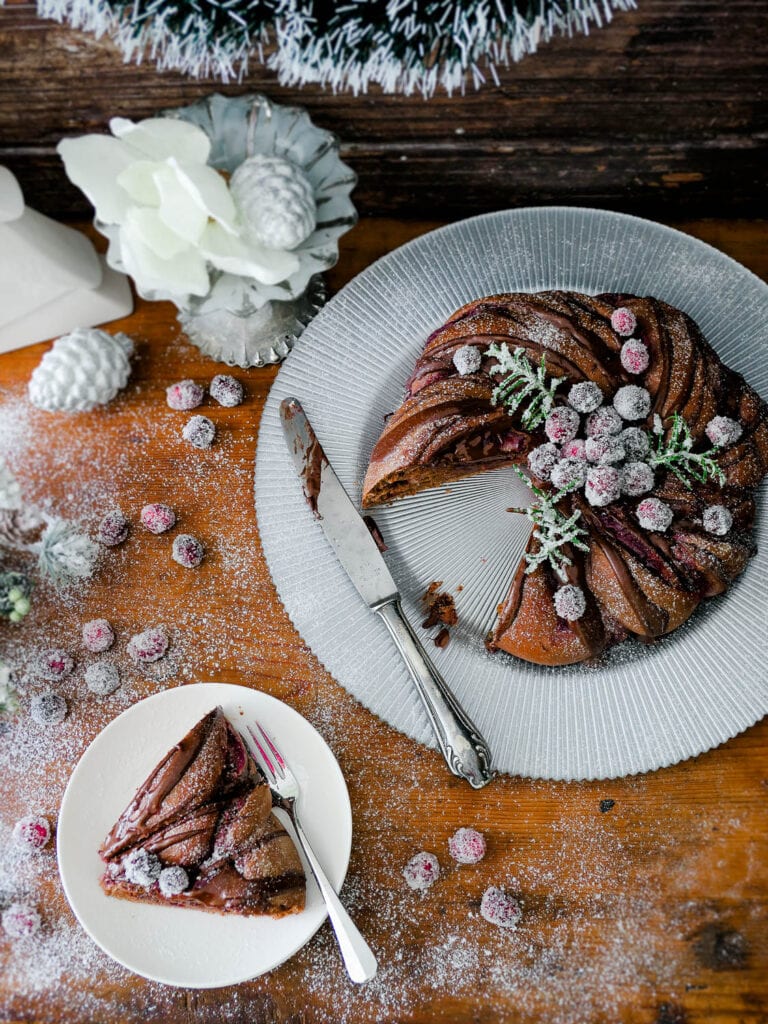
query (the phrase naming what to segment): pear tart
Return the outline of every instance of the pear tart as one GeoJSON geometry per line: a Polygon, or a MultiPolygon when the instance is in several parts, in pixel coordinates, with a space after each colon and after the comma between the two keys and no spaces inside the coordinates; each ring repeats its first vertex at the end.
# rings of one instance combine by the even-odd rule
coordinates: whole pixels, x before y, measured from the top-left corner
{"type": "Polygon", "coordinates": [[[283,916],[305,909],[305,877],[300,858],[289,835],[273,814],[270,788],[243,743],[219,707],[206,714],[167,754],[140,787],[98,850],[106,865],[100,884],[108,895],[128,900],[189,907],[226,914],[283,916]]]}

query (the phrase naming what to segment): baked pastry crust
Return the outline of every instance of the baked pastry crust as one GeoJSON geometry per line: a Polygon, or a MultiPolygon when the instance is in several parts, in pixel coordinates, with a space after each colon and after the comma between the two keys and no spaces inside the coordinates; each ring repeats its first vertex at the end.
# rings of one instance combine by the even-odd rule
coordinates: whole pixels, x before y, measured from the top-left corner
{"type": "MultiPolygon", "coordinates": [[[[667,436],[675,413],[686,421],[696,452],[709,444],[705,432],[713,417],[729,417],[742,427],[738,440],[717,450],[716,461],[724,476],[722,485],[711,478],[688,489],[672,472],[657,469],[651,494],[671,509],[674,519],[668,531],[655,532],[640,527],[635,513],[637,499],[623,496],[605,507],[592,507],[581,492],[569,493],[559,501],[565,515],[578,510],[589,537],[586,553],[565,545],[562,550],[571,562],[564,582],[545,563],[533,569],[523,559],[499,607],[499,616],[487,645],[540,664],[559,665],[582,661],[633,634],[647,641],[674,630],[690,616],[702,599],[724,591],[745,567],[754,549],[750,534],[755,512],[752,490],[768,471],[768,408],[742,376],[725,366],[688,315],[659,299],[612,293],[591,296],[571,291],[498,294],[467,303],[430,335],[407,383],[404,401],[387,421],[371,456],[363,487],[363,507],[368,508],[461,477],[504,465],[521,466],[539,487],[549,487],[525,466],[528,454],[548,440],[542,427],[526,430],[519,414],[493,402],[497,361],[486,352],[492,344],[521,350],[535,367],[545,358],[547,375],[568,379],[554,401],[565,406],[569,386],[588,380],[598,385],[608,403],[623,385],[641,385],[650,394],[650,414],[636,425],[651,433],[658,416],[667,436]],[[650,360],[641,378],[625,369],[620,351],[626,340],[611,324],[616,310],[630,311],[650,360]],[[577,622],[558,617],[553,606],[553,594],[565,582],[581,589],[587,607],[577,622]],[[702,512],[711,505],[725,506],[734,521],[726,536],[714,536],[702,527],[702,512]],[[479,350],[483,356],[476,371],[460,373],[453,362],[457,352],[469,345],[479,350]]],[[[532,536],[527,554],[535,553],[538,543],[532,536]]]]}

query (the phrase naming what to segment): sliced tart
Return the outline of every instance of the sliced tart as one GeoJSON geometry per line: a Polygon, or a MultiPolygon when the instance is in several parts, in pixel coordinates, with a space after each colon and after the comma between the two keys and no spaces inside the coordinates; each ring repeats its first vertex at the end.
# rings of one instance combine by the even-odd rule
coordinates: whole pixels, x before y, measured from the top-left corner
{"type": "Polygon", "coordinates": [[[306,881],[300,858],[289,835],[274,815],[270,789],[243,742],[219,707],[205,715],[166,755],[140,787],[98,850],[106,865],[100,885],[109,896],[135,901],[188,907],[226,914],[282,916],[304,910],[306,881]]]}

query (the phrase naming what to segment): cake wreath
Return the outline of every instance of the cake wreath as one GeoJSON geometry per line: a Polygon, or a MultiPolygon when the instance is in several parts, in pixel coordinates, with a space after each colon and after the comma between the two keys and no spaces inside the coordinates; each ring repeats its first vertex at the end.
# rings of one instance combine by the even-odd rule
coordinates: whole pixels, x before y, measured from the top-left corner
{"type": "Polygon", "coordinates": [[[724,365],[690,316],[659,299],[612,292],[591,296],[573,291],[498,294],[467,303],[429,336],[406,385],[404,402],[389,418],[373,450],[363,486],[363,506],[367,508],[485,470],[509,464],[529,483],[534,497],[529,508],[509,510],[527,515],[533,525],[526,550],[501,601],[487,646],[544,665],[567,665],[594,658],[606,648],[633,636],[649,642],[680,627],[704,599],[725,592],[753,556],[754,490],[768,471],[768,407],[741,375],[724,365]]]}

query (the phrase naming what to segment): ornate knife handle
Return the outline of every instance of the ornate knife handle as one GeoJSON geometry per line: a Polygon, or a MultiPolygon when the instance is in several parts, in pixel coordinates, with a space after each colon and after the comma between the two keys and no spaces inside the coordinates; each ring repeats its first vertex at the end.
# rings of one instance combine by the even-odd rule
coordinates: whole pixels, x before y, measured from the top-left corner
{"type": "Polygon", "coordinates": [[[459,703],[443,678],[428,657],[422,645],[402,611],[399,600],[395,599],[375,608],[387,626],[407,666],[426,711],[439,747],[452,773],[468,781],[473,788],[479,789],[491,781],[495,774],[491,766],[491,755],[488,745],[459,703]]]}

